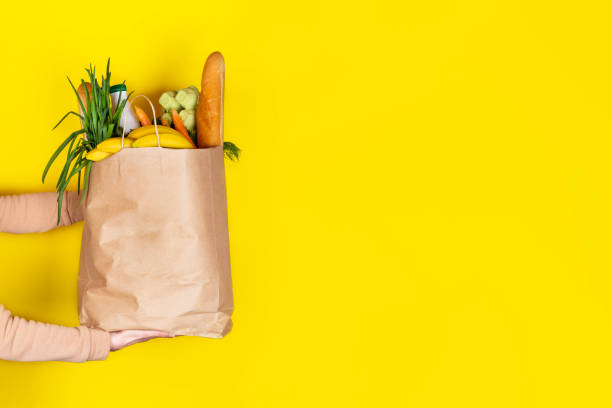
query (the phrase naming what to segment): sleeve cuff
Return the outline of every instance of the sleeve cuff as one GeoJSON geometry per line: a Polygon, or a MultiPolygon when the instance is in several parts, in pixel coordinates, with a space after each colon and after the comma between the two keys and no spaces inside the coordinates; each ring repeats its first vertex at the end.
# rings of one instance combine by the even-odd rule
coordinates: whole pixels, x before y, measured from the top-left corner
{"type": "Polygon", "coordinates": [[[108,357],[110,350],[110,337],[109,333],[103,330],[97,329],[89,329],[91,336],[91,342],[90,351],[88,359],[89,361],[98,360],[104,360],[108,357]]]}
{"type": "Polygon", "coordinates": [[[80,204],[80,200],[79,195],[76,191],[64,191],[64,204],[62,209],[61,220],[61,225],[71,225],[76,222],[83,221],[83,208],[80,204]]]}

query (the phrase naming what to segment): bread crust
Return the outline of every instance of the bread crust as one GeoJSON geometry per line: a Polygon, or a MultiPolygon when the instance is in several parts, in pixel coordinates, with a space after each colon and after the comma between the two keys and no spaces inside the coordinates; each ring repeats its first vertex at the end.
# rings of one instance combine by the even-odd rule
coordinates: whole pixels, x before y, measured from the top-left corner
{"type": "Polygon", "coordinates": [[[198,147],[202,148],[216,146],[220,146],[223,140],[224,92],[224,87],[225,65],[224,58],[220,52],[214,52],[208,57],[203,70],[201,86],[201,91],[196,114],[197,138],[198,147]]]}
{"type": "MultiPolygon", "coordinates": [[[[87,107],[87,96],[84,88],[82,82],[79,86],[77,91],[79,95],[79,97],[82,103],[85,108],[86,111],[87,107]]],[[[91,97],[92,91],[91,83],[87,82],[84,83],[86,84],[88,91],[90,97],[91,97]]],[[[83,110],[79,104],[79,109],[81,114],[84,114],[83,110]]]]}

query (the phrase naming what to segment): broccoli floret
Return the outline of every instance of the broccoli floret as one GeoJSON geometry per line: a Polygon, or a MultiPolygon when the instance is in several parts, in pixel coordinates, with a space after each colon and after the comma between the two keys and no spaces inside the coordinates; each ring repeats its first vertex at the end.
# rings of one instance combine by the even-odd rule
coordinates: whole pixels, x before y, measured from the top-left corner
{"type": "Polygon", "coordinates": [[[162,114],[162,118],[166,120],[169,125],[171,126],[173,122],[172,120],[172,116],[170,112],[165,112],[162,114]]]}
{"type": "Polygon", "coordinates": [[[192,86],[192,87],[185,88],[178,91],[175,97],[176,101],[185,109],[196,109],[199,97],[199,93],[196,88],[192,86]]]}
{"type": "Polygon", "coordinates": [[[186,109],[179,112],[179,116],[180,116],[186,129],[192,133],[195,129],[195,110],[191,109],[186,109]]]}
{"type": "Polygon", "coordinates": [[[175,98],[178,92],[172,91],[167,91],[160,96],[159,101],[160,105],[162,106],[165,111],[172,111],[172,109],[177,109],[177,111],[181,109],[181,105],[175,98]]]}

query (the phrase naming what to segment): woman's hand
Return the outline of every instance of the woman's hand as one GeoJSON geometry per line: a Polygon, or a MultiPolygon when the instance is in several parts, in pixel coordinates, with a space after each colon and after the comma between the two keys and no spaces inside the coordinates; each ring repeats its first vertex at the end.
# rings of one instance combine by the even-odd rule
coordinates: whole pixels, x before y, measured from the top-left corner
{"type": "Polygon", "coordinates": [[[144,342],[156,338],[168,338],[175,337],[162,331],[148,330],[124,330],[120,331],[110,332],[110,351],[116,351],[133,344],[144,342]]]}

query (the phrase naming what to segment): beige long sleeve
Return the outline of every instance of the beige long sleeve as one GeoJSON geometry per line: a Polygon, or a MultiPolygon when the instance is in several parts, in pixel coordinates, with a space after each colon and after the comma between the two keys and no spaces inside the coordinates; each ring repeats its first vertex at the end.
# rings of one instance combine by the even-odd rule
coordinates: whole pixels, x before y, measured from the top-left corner
{"type": "Polygon", "coordinates": [[[50,192],[14,195],[0,196],[0,232],[17,233],[43,232],[60,226],[70,225],[73,223],[83,220],[83,215],[82,208],[79,204],[79,198],[77,192],[64,192],[60,225],[57,225],[57,193],[50,192]]]}
{"type": "MultiPolygon", "coordinates": [[[[31,321],[14,316],[0,304],[0,359],[22,361],[62,361],[81,362],[89,360],[103,360],[108,356],[110,349],[110,334],[102,330],[83,327],[67,327],[31,321]]],[[[43,232],[57,227],[57,193],[36,193],[18,195],[0,196],[0,232],[18,233],[43,232]]],[[[59,226],[75,223],[84,219],[76,192],[66,192],[59,226]]]]}
{"type": "Polygon", "coordinates": [[[0,304],[0,359],[19,361],[57,361],[80,362],[91,360],[105,360],[110,352],[110,334],[100,329],[91,329],[83,326],[75,327],[67,327],[31,321],[13,315],[0,304]]]}

